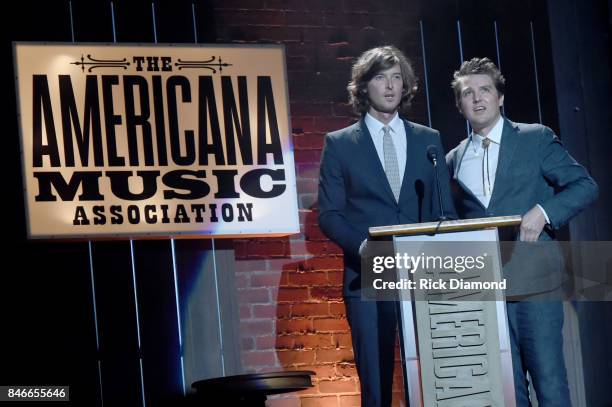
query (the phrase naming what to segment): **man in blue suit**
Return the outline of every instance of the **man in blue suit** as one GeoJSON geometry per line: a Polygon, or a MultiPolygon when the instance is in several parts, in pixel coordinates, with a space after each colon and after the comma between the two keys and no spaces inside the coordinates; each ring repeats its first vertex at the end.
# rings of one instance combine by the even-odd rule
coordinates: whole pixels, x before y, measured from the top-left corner
{"type": "MultiPolygon", "coordinates": [[[[368,50],[360,56],[352,69],[352,76],[348,87],[350,102],[361,119],[352,126],[327,134],[320,169],[319,194],[319,224],[324,233],[342,248],[344,253],[344,279],[343,294],[352,336],[354,355],[361,386],[362,406],[390,406],[391,402],[396,328],[395,303],[361,300],[360,254],[367,240],[369,227],[420,222],[437,220],[440,216],[432,165],[428,160],[427,149],[430,145],[436,146],[441,156],[443,151],[438,131],[403,119],[398,114],[406,111],[417,88],[415,74],[407,58],[395,47],[385,46],[368,50]]],[[[444,160],[440,160],[439,170],[442,200],[447,206],[444,210],[446,215],[454,216],[447,169],[444,160]]]]}
{"type": "Polygon", "coordinates": [[[554,242],[555,231],[595,200],[598,194],[598,187],[586,170],[571,157],[552,130],[539,124],[515,123],[501,116],[500,109],[503,105],[505,80],[498,68],[487,58],[474,58],[463,63],[455,73],[452,84],[458,109],[471,125],[472,133],[447,155],[447,163],[452,172],[457,212],[461,218],[471,218],[522,214],[522,220],[518,233],[512,239],[534,243],[516,245],[503,269],[507,284],[507,309],[510,332],[516,402],[519,407],[530,406],[526,373],[530,373],[540,407],[558,407],[571,406],[562,348],[563,307],[558,295],[562,281],[563,260],[558,244],[554,242]],[[510,301],[514,297],[521,301],[510,301]]]}

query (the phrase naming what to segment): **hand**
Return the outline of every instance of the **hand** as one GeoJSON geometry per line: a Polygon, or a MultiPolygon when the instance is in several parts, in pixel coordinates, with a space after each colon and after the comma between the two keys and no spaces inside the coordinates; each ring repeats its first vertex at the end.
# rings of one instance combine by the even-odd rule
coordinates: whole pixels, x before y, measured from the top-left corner
{"type": "Polygon", "coordinates": [[[542,210],[536,206],[531,209],[522,217],[522,221],[520,227],[520,241],[525,241],[530,242],[537,241],[539,236],[547,222],[542,210]]]}

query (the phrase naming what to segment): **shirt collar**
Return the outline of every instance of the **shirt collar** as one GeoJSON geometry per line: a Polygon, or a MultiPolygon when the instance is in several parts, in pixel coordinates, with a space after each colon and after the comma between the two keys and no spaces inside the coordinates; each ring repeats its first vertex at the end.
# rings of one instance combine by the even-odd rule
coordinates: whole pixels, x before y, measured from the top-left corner
{"type": "MultiPolygon", "coordinates": [[[[498,120],[487,136],[492,142],[499,144],[501,141],[502,134],[504,121],[501,115],[498,120]]],[[[470,139],[479,142],[484,138],[480,135],[476,133],[472,130],[470,135],[470,139]]]]}
{"type": "MultiPolygon", "coordinates": [[[[366,125],[371,132],[372,137],[382,133],[382,128],[386,125],[368,113],[366,113],[365,117],[365,121],[366,125]]],[[[399,114],[396,113],[388,125],[393,131],[396,135],[400,130],[400,129],[403,124],[402,120],[399,118],[399,114]]]]}

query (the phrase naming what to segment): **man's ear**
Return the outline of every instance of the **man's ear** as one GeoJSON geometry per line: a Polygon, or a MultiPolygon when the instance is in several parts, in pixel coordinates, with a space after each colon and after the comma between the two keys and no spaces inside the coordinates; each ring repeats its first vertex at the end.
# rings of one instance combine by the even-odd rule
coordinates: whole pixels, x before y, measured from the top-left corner
{"type": "Polygon", "coordinates": [[[502,94],[499,99],[499,107],[502,107],[504,103],[504,95],[502,94]]]}

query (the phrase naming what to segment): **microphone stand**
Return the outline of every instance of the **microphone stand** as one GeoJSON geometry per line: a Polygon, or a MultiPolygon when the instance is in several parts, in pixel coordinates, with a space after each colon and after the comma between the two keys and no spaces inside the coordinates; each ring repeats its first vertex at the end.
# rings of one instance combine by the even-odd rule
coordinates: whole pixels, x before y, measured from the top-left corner
{"type": "Polygon", "coordinates": [[[434,176],[437,190],[439,207],[440,211],[440,215],[438,219],[440,221],[445,221],[450,219],[445,215],[442,202],[441,191],[438,173],[437,163],[437,159],[435,155],[431,156],[433,164],[434,170],[434,176]]]}

